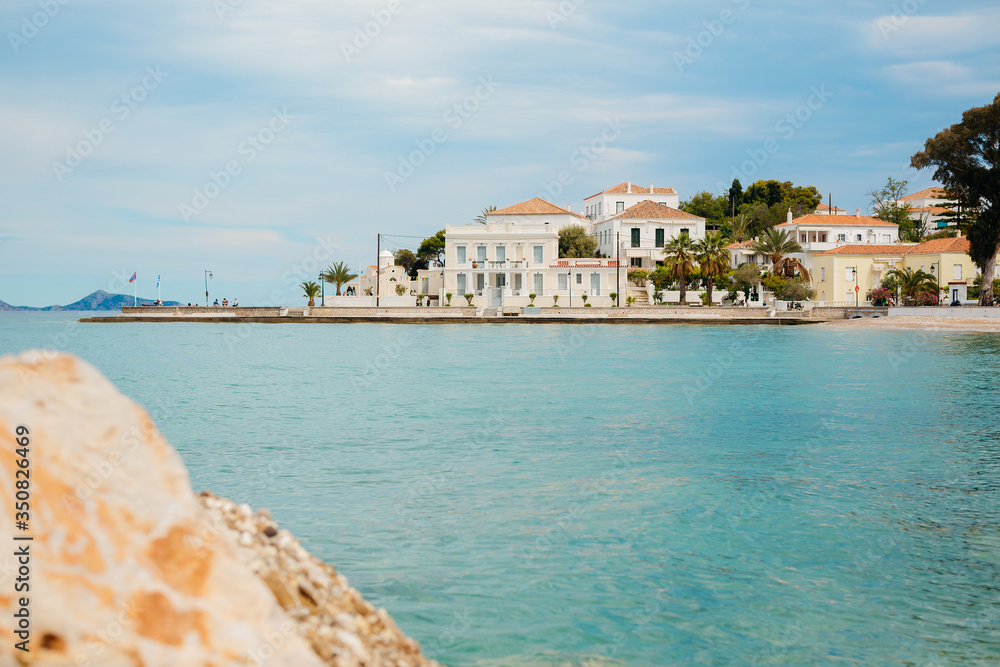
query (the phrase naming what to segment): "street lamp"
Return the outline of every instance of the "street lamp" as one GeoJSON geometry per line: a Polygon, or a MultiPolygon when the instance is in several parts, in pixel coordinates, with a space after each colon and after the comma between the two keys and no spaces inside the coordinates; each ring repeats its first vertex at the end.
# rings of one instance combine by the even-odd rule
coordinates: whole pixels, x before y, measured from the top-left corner
{"type": "Polygon", "coordinates": [[[205,270],[205,285],[206,307],[210,306],[209,305],[209,297],[208,282],[209,278],[214,278],[212,271],[208,270],[205,270]]]}
{"type": "Polygon", "coordinates": [[[323,273],[320,273],[318,278],[319,278],[321,286],[321,307],[325,307],[325,282],[323,278],[323,273]]]}
{"type": "Polygon", "coordinates": [[[935,263],[931,263],[930,268],[930,274],[936,278],[937,288],[937,299],[940,303],[940,294],[941,290],[940,283],[940,261],[935,263]],[[935,264],[937,264],[939,270],[935,273],[935,264]]]}
{"type": "Polygon", "coordinates": [[[569,271],[568,274],[569,299],[569,308],[572,308],[572,275],[573,277],[572,271],[569,271]]]}

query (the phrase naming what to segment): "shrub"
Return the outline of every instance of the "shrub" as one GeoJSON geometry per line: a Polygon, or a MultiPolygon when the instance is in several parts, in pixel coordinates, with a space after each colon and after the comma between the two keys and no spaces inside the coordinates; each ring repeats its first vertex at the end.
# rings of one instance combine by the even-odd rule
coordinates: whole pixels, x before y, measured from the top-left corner
{"type": "Polygon", "coordinates": [[[447,293],[445,294],[446,298],[446,306],[450,306],[451,305],[451,301],[453,294],[451,293],[447,293]]]}
{"type": "Polygon", "coordinates": [[[467,305],[471,307],[474,298],[474,294],[472,293],[467,293],[463,295],[464,297],[467,301],[467,305]]]}
{"type": "Polygon", "coordinates": [[[870,294],[870,300],[874,306],[884,306],[891,305],[893,300],[892,294],[888,288],[883,287],[879,287],[872,290],[870,294]]]}
{"type": "Polygon", "coordinates": [[[559,297],[558,295],[554,295],[553,298],[553,307],[558,308],[558,301],[559,297]]]}
{"type": "Polygon", "coordinates": [[[587,305],[588,296],[587,294],[583,294],[581,297],[583,301],[585,306],[587,305]]]}
{"type": "Polygon", "coordinates": [[[538,295],[533,293],[528,295],[530,300],[529,305],[530,307],[534,307],[534,300],[538,297],[536,296],[538,295]]]}
{"type": "Polygon", "coordinates": [[[627,274],[628,280],[640,287],[644,287],[650,276],[649,271],[638,269],[630,269],[627,274]]]}
{"type": "Polygon", "coordinates": [[[701,301],[704,306],[709,306],[713,305],[709,302],[709,298],[707,292],[703,292],[699,294],[701,301]]]}
{"type": "Polygon", "coordinates": [[[588,303],[586,303],[585,302],[584,307],[592,307],[592,304],[588,303]]]}
{"type": "Polygon", "coordinates": [[[619,295],[615,292],[611,292],[609,295],[612,300],[612,307],[617,307],[618,303],[617,299],[619,295]]]}
{"type": "Polygon", "coordinates": [[[935,306],[939,305],[939,298],[937,293],[924,292],[918,295],[916,302],[916,306],[935,306]]]}
{"type": "Polygon", "coordinates": [[[635,297],[629,295],[626,299],[626,303],[628,307],[631,307],[635,302],[635,297]]]}
{"type": "Polygon", "coordinates": [[[653,295],[655,305],[661,305],[663,302],[663,291],[659,289],[655,289],[653,295]]]}

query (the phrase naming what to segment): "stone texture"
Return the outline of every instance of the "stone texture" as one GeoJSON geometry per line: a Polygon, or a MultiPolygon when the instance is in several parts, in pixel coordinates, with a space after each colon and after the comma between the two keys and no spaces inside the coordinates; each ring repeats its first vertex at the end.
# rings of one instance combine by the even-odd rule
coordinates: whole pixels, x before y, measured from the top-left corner
{"type": "Polygon", "coordinates": [[[15,428],[20,424],[30,428],[31,514],[31,653],[16,651],[11,619],[16,607],[11,559],[0,555],[0,665],[67,665],[113,667],[280,665],[311,667],[327,665],[430,665],[415,643],[403,636],[384,612],[378,613],[331,568],[311,557],[287,531],[277,529],[266,510],[259,513],[206,494],[198,498],[192,492],[184,463],[159,433],[144,410],[123,396],[92,366],[65,354],[31,352],[0,360],[0,535],[14,535],[15,428]]]}

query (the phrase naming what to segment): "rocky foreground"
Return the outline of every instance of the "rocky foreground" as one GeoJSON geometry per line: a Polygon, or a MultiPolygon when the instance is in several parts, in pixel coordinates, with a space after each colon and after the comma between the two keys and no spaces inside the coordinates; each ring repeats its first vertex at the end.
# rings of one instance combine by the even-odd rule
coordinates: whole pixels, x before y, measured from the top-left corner
{"type": "Polygon", "coordinates": [[[90,365],[66,354],[33,352],[0,358],[0,534],[5,554],[13,551],[12,543],[29,550],[25,590],[15,592],[15,576],[24,572],[14,558],[0,555],[0,667],[23,665],[93,667],[258,666],[266,665],[302,667],[340,666],[395,667],[437,665],[422,655],[418,643],[404,636],[386,612],[374,608],[332,568],[310,555],[288,531],[279,528],[265,509],[258,512],[206,493],[195,497],[180,456],[163,438],[145,411],[126,398],[90,365]],[[18,469],[30,472],[27,526],[15,524],[18,469]],[[28,614],[28,630],[24,630],[14,614],[28,614]],[[34,538],[15,543],[10,536],[34,538]]]}

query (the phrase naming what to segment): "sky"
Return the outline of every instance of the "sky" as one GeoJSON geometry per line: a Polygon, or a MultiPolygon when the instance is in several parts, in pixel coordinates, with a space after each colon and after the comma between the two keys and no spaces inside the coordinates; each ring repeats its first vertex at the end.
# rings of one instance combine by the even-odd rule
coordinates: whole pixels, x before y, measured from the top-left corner
{"type": "Polygon", "coordinates": [[[922,0],[838,3],[749,0],[614,3],[595,0],[352,0],[186,0],[131,2],[112,0],[5,0],[0,15],[0,300],[29,307],[71,303],[96,289],[131,294],[128,278],[136,272],[140,297],[155,297],[157,275],[163,300],[202,303],[209,269],[211,298],[238,298],[241,304],[305,304],[297,285],[337,260],[356,267],[375,263],[378,233],[387,235],[382,248],[410,248],[449,224],[468,224],[486,205],[507,206],[538,196],[582,213],[584,198],[623,182],[676,188],[682,201],[701,191],[720,192],[737,176],[745,186],[761,178],[815,186],[842,209],[869,211],[868,192],[891,177],[908,181],[911,192],[932,186],[931,173],[909,169],[909,157],[969,108],[989,104],[1000,90],[1000,8],[993,2],[922,0]]]}

